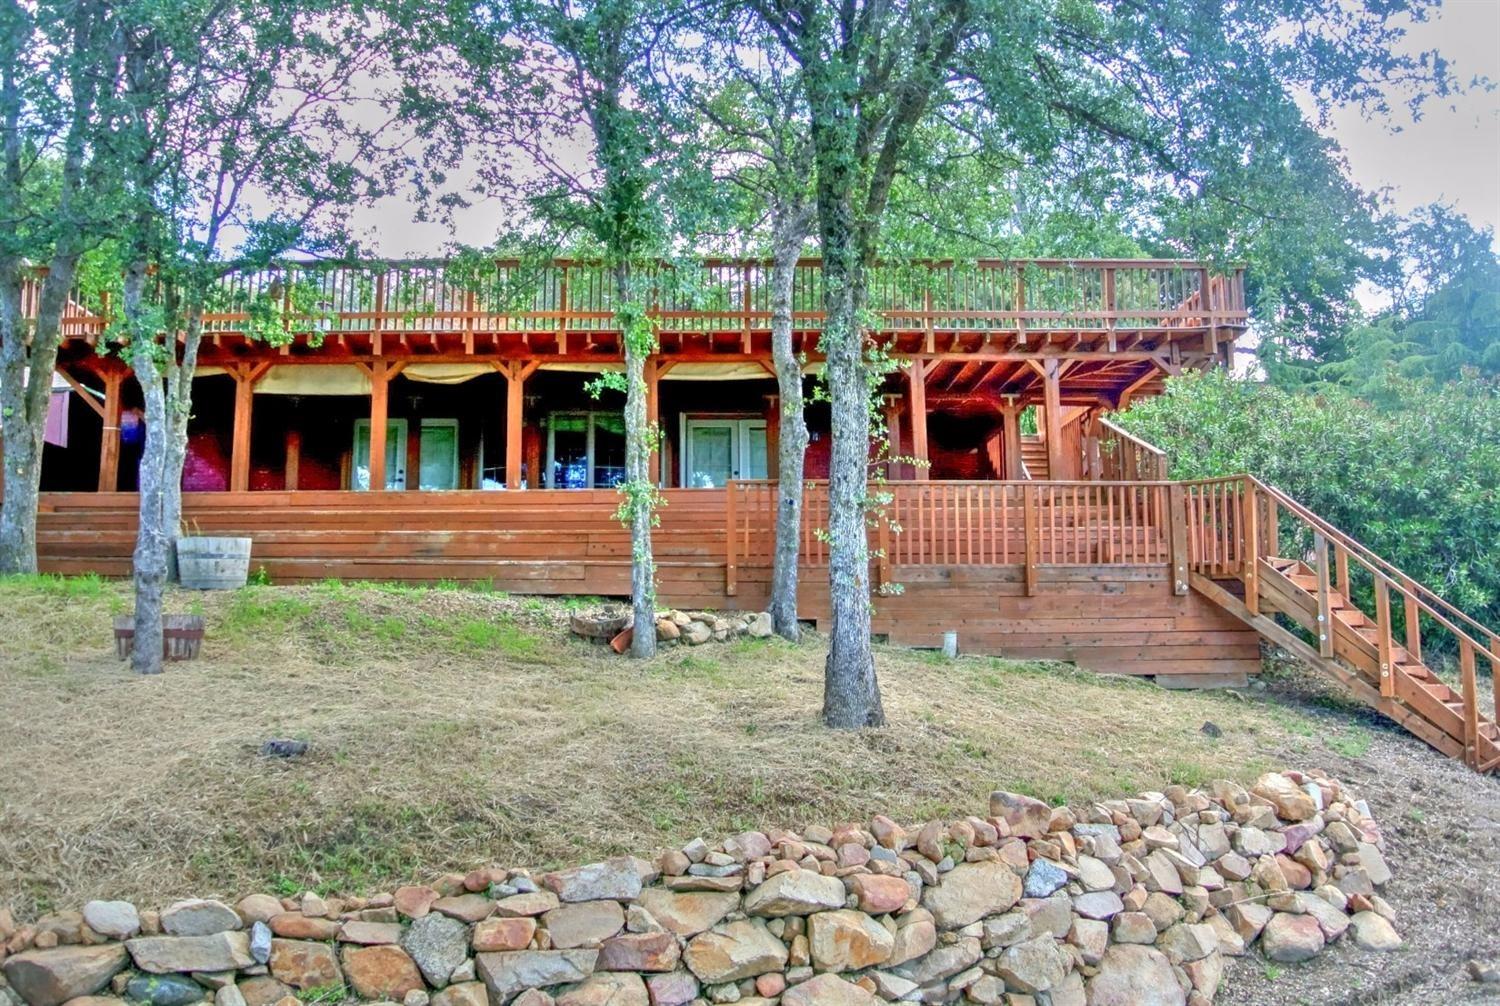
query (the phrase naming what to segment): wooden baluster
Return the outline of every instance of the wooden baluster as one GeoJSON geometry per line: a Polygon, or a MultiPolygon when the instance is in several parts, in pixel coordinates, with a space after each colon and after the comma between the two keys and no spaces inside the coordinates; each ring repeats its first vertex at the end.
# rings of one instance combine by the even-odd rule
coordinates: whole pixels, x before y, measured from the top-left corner
{"type": "Polygon", "coordinates": [[[1421,631],[1420,624],[1420,608],[1415,595],[1409,587],[1403,587],[1403,592],[1405,615],[1405,646],[1410,659],[1414,662],[1420,662],[1422,657],[1421,631]]]}
{"type": "Polygon", "coordinates": [[[1336,543],[1333,550],[1334,554],[1337,590],[1348,604],[1352,596],[1350,587],[1349,576],[1348,552],[1346,548],[1336,543]]]}
{"type": "Polygon", "coordinates": [[[726,486],[726,549],[725,594],[733,597],[737,592],[736,540],[737,536],[736,502],[738,483],[731,479],[726,486]]]}
{"type": "Polygon", "coordinates": [[[1491,635],[1489,639],[1489,648],[1491,656],[1491,685],[1493,705],[1493,723],[1500,725],[1500,635],[1491,635]]]}
{"type": "Polygon", "coordinates": [[[1320,656],[1332,657],[1334,653],[1334,640],[1331,613],[1329,554],[1329,548],[1327,540],[1321,532],[1314,532],[1314,546],[1317,580],[1317,632],[1320,656]]]}
{"type": "Polygon", "coordinates": [[[1380,572],[1374,571],[1377,643],[1381,696],[1388,698],[1395,696],[1395,686],[1389,582],[1380,572]]]}
{"type": "Polygon", "coordinates": [[[1460,637],[1460,670],[1462,678],[1463,706],[1463,738],[1465,749],[1465,761],[1472,767],[1478,767],[1478,706],[1476,672],[1476,657],[1474,644],[1466,637],[1460,637]]]}
{"type": "Polygon", "coordinates": [[[1039,508],[1039,486],[1028,484],[1022,487],[1024,512],[1025,588],[1027,596],[1035,596],[1037,589],[1037,584],[1040,545],[1039,508]]]}
{"type": "Polygon", "coordinates": [[[1258,533],[1256,508],[1258,504],[1253,484],[1248,478],[1242,482],[1241,503],[1244,520],[1245,546],[1242,567],[1246,605],[1252,614],[1259,614],[1259,608],[1258,533]]]}

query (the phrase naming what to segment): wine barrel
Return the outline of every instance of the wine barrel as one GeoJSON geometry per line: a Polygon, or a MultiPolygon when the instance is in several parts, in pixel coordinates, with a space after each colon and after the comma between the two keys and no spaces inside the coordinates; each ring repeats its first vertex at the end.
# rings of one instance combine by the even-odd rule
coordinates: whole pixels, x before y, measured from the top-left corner
{"type": "Polygon", "coordinates": [[[177,559],[180,584],[188,589],[232,589],[245,586],[248,578],[251,544],[251,539],[226,537],[183,537],[177,541],[177,559]]]}

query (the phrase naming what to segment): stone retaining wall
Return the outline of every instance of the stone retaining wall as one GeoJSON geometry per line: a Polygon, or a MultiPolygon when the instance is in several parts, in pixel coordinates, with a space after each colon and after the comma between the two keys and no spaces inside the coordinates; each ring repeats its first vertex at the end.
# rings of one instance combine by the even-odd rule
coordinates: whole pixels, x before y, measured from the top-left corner
{"type": "Polygon", "coordinates": [[[992,794],[988,816],[904,827],[882,816],[862,824],[738,834],[713,846],[699,839],[650,861],[629,856],[548,874],[492,867],[364,898],[247,896],[233,905],[196,898],[150,912],[120,901],[97,901],[20,926],[0,911],[0,1006],[119,1006],[120,998],[161,1006],[187,1006],[212,997],[216,1006],[291,1006],[356,998],[415,1006],[773,1006],[876,1006],[880,1001],[1021,1006],[1180,1006],[1211,1003],[1229,957],[1256,950],[1276,962],[1302,962],[1341,938],[1373,951],[1399,946],[1391,909],[1375,892],[1389,877],[1369,808],[1319,772],[1264,775],[1251,789],[1222,781],[1201,792],[1178,787],[1074,810],[1003,792],[992,794]]]}

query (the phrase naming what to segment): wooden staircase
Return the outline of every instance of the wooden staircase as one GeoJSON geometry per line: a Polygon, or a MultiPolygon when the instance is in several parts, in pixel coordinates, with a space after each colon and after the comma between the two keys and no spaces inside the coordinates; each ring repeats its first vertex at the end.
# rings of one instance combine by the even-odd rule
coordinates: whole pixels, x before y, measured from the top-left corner
{"type": "Polygon", "coordinates": [[[1021,440],[1021,455],[1026,475],[1031,481],[1050,481],[1050,468],[1046,444],[1040,435],[1033,434],[1023,434],[1021,440]]]}
{"type": "Polygon", "coordinates": [[[1500,769],[1500,689],[1490,703],[1482,703],[1475,669],[1481,658],[1489,663],[1493,675],[1500,675],[1500,637],[1280,492],[1248,477],[1236,488],[1227,479],[1188,488],[1189,585],[1247,623],[1268,640],[1341,682],[1352,694],[1442,752],[1486,773],[1500,769]],[[1423,657],[1424,625],[1429,636],[1443,633],[1457,657],[1457,688],[1444,681],[1423,657]],[[1300,542],[1311,538],[1312,547],[1301,559],[1279,555],[1280,528],[1291,528],[1300,542]],[[1372,614],[1353,601],[1351,567],[1373,597],[1372,614]],[[1276,614],[1309,633],[1313,643],[1276,618],[1276,614]],[[1393,618],[1393,598],[1403,624],[1399,641],[1393,618]]]}

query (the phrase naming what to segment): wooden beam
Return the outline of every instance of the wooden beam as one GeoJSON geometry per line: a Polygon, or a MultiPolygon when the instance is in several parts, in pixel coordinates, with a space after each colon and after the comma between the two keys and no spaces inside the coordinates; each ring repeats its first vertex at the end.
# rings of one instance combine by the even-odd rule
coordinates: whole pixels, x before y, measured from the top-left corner
{"type": "Polygon", "coordinates": [[[105,408],[102,402],[96,397],[96,393],[82,384],[70,374],[58,367],[56,373],[63,378],[85,403],[103,419],[105,408]]]}
{"type": "Polygon", "coordinates": [[[389,364],[383,360],[372,362],[370,373],[371,377],[370,438],[369,455],[369,490],[374,491],[383,491],[387,484],[386,462],[389,382],[392,376],[389,364]]]}
{"type": "Polygon", "coordinates": [[[926,376],[927,364],[918,359],[914,359],[907,365],[908,388],[913,442],[912,447],[913,454],[919,463],[914,473],[914,479],[921,481],[928,480],[930,475],[929,452],[927,427],[926,376]]]}

